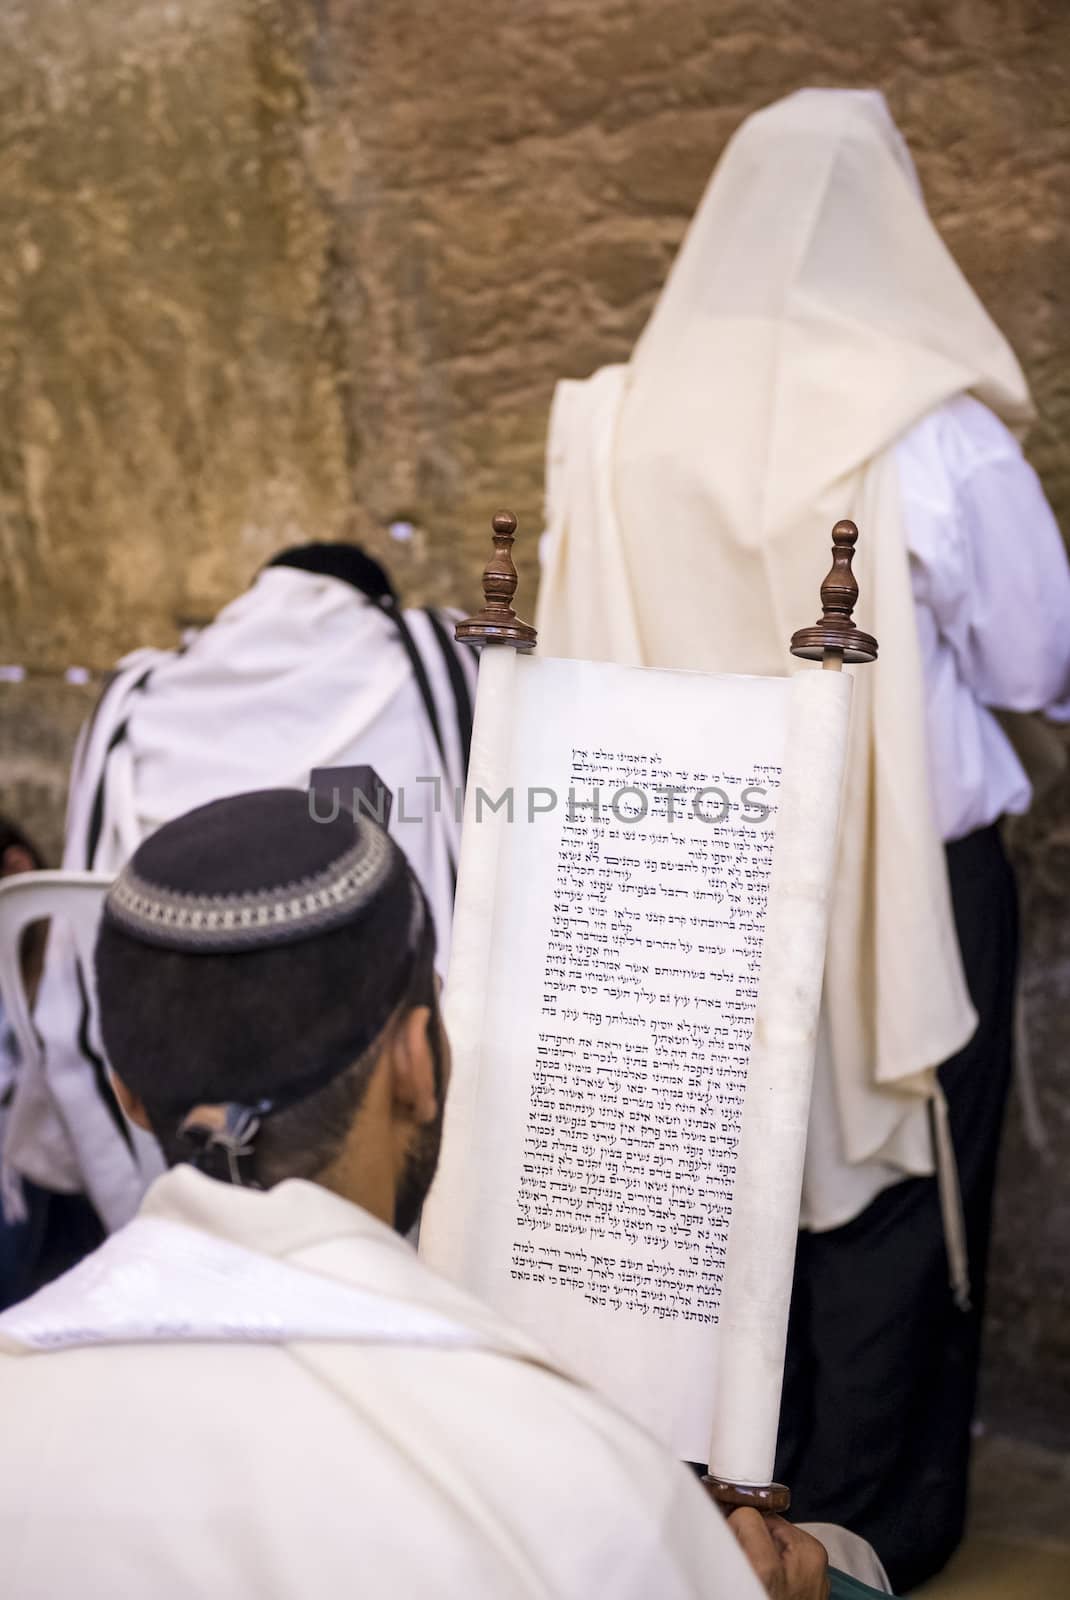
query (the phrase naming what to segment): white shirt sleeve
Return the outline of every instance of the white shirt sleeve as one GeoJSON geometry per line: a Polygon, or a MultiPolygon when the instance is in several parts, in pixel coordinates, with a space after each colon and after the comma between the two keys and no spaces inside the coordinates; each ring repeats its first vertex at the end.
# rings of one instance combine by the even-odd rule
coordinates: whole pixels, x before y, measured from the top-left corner
{"type": "Polygon", "coordinates": [[[955,405],[952,421],[956,461],[950,463],[954,503],[951,507],[913,502],[907,524],[915,598],[929,609],[941,636],[954,653],[958,675],[982,706],[1009,711],[1044,711],[1059,719],[1070,719],[1070,565],[1060,533],[1037,476],[1007,429],[977,402],[965,400],[955,405]]]}

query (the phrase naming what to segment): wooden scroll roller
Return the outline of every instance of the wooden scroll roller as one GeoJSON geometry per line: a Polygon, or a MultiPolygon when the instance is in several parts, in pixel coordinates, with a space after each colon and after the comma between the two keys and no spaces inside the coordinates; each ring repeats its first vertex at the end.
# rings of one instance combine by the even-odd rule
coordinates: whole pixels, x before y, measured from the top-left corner
{"type": "Polygon", "coordinates": [[[533,650],[538,639],[535,628],[518,618],[511,604],[518,585],[518,576],[511,554],[517,523],[516,517],[509,511],[498,511],[492,519],[494,554],[483,572],[484,606],[480,611],[456,626],[455,636],[458,641],[478,645],[500,643],[509,644],[521,651],[533,650]]]}
{"type": "Polygon", "coordinates": [[[784,1484],[750,1485],[738,1484],[706,1474],[701,1481],[726,1516],[741,1508],[749,1508],[764,1514],[782,1515],[790,1508],[791,1496],[790,1489],[784,1484]]]}
{"type": "MultiPolygon", "coordinates": [[[[872,662],[877,658],[878,647],[876,639],[856,628],[851,619],[860,592],[851,567],[859,530],[851,520],[840,520],[832,530],[833,566],[819,589],[824,613],[815,625],[796,631],[791,638],[791,651],[795,656],[820,661],[825,669],[841,670],[845,662],[852,664],[872,662]]],[[[747,1507],[766,1514],[783,1514],[788,1510],[791,1500],[790,1488],[782,1484],[745,1484],[733,1482],[707,1474],[703,1479],[703,1484],[727,1516],[737,1509],[747,1507]]]]}

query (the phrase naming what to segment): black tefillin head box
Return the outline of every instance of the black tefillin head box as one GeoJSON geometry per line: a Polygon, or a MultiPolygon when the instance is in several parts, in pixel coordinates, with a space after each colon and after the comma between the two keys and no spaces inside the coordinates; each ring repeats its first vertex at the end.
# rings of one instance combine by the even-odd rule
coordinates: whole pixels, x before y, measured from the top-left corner
{"type": "Polygon", "coordinates": [[[314,820],[327,822],[345,811],[356,817],[367,816],[384,828],[388,826],[392,809],[393,795],[370,764],[313,769],[310,781],[310,813],[314,820]]]}

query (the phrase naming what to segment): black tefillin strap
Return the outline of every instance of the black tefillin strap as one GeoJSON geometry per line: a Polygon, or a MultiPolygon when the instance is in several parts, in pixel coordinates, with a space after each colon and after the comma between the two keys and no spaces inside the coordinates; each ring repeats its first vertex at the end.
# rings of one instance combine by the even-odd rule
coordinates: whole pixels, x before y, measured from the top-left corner
{"type": "Polygon", "coordinates": [[[191,1110],[178,1128],[178,1138],[193,1150],[186,1163],[213,1177],[225,1176],[233,1185],[261,1189],[251,1172],[257,1136],[264,1120],[318,1093],[358,1061],[382,1032],[407,992],[412,992],[416,1004],[425,1003],[434,1008],[433,969],[433,924],[421,889],[413,882],[415,902],[409,959],[403,965],[386,1004],[385,1015],[371,1028],[365,1027],[330,1056],[328,1063],[296,1084],[249,1104],[235,1101],[201,1104],[191,1110]],[[218,1125],[200,1119],[209,1111],[218,1125]],[[225,1174],[220,1171],[220,1156],[225,1164],[225,1174]]]}
{"type": "MultiPolygon", "coordinates": [[[[445,780],[450,783],[450,767],[434,695],[426,667],[418,646],[400,608],[392,597],[387,597],[376,602],[381,612],[392,624],[408,658],[413,675],[435,742],[445,780]]],[[[456,891],[458,866],[447,843],[447,854],[453,891],[456,891]]],[[[464,769],[466,775],[471,733],[468,729],[468,744],[464,744],[464,733],[461,734],[464,769]]],[[[433,630],[440,629],[429,609],[426,613],[433,630]]],[[[452,665],[452,672],[461,673],[455,660],[452,665]]],[[[461,678],[462,691],[466,687],[461,678]]]]}
{"type": "Polygon", "coordinates": [[[392,598],[387,597],[376,602],[380,611],[394,627],[396,634],[406,653],[445,774],[449,772],[446,749],[434,696],[425,664],[415,640],[399,606],[392,598]]]}

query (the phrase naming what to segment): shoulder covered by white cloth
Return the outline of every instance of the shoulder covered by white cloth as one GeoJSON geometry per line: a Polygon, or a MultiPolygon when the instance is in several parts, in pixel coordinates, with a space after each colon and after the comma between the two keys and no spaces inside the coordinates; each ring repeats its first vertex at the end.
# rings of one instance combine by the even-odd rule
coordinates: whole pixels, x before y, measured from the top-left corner
{"type": "Polygon", "coordinates": [[[313,1185],[290,1182],[267,1194],[233,1190],[178,1169],[157,1182],[124,1248],[119,1234],[101,1279],[109,1300],[78,1310],[71,1285],[4,1322],[8,1340],[54,1342],[29,1358],[0,1349],[0,1404],[6,1448],[0,1454],[0,1528],[6,1584],[24,1600],[76,1593],[85,1600],[137,1593],[170,1600],[208,1592],[225,1600],[261,1600],[266,1586],[282,1600],[350,1592],[485,1599],[582,1600],[602,1593],[632,1600],[760,1600],[762,1590],[728,1529],[690,1474],[588,1388],[561,1374],[518,1333],[436,1276],[382,1223],[313,1185]],[[144,1263],[162,1249],[165,1271],[144,1263]]]}
{"type": "Polygon", "coordinates": [[[119,1344],[193,1342],[280,1343],[341,1340],[357,1343],[432,1344],[439,1348],[480,1347],[483,1341],[471,1330],[422,1308],[391,1300],[290,1265],[179,1222],[144,1215],[135,1219],[62,1277],[0,1315],[0,1349],[25,1353],[119,1344]]]}

